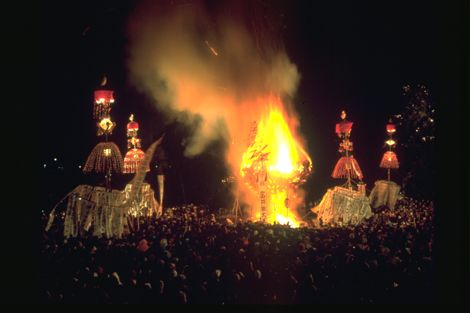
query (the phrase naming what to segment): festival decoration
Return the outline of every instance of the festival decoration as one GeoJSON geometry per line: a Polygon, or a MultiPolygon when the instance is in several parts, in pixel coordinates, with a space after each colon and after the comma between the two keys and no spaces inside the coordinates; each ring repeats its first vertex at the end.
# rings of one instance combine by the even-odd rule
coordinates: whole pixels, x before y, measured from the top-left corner
{"type": "MultiPolygon", "coordinates": [[[[127,229],[129,231],[138,228],[138,221],[139,217],[147,217],[156,213],[157,217],[162,214],[158,212],[158,204],[154,196],[154,192],[149,184],[144,183],[136,194],[135,200],[131,201],[129,200],[133,192],[131,184],[126,185],[125,190],[108,190],[103,187],[87,185],[79,185],[62,200],[68,199],[65,211],[64,224],[64,238],[83,236],[90,231],[94,237],[121,238],[127,229]]],[[[57,205],[51,212],[46,228],[46,232],[50,229],[54,221],[57,205]]]]}
{"type": "Polygon", "coordinates": [[[96,90],[94,93],[94,111],[93,118],[96,120],[101,121],[102,119],[110,116],[111,106],[115,101],[114,98],[114,91],[110,90],[99,89],[101,90],[96,90]]]}
{"type": "MultiPolygon", "coordinates": [[[[129,119],[131,121],[127,125],[128,147],[128,151],[125,156],[124,161],[124,168],[123,173],[136,173],[140,163],[145,158],[145,153],[141,149],[141,140],[137,137],[139,128],[139,124],[134,121],[134,116],[132,113],[129,119]]],[[[150,171],[149,165],[146,169],[147,172],[150,171]]]]}
{"type": "Polygon", "coordinates": [[[373,208],[377,208],[384,205],[391,209],[394,209],[399,197],[400,186],[394,182],[389,180],[379,180],[375,182],[374,187],[369,195],[370,203],[373,208]]]}
{"type": "Polygon", "coordinates": [[[349,225],[357,225],[363,220],[369,218],[372,214],[369,199],[366,194],[366,184],[362,182],[363,175],[358,163],[354,158],[352,154],[353,148],[353,144],[350,138],[353,122],[346,120],[346,112],[342,110],[341,117],[342,121],[336,124],[335,131],[340,139],[339,152],[343,155],[336,164],[332,173],[332,178],[347,178],[346,184],[342,186],[336,186],[327,190],[319,204],[310,210],[317,215],[317,220],[324,224],[336,225],[340,226],[349,225]],[[352,188],[352,179],[354,178],[361,180],[357,184],[357,190],[352,188]]]}
{"type": "Polygon", "coordinates": [[[389,149],[384,153],[379,166],[387,169],[387,180],[377,180],[369,196],[371,206],[375,208],[382,206],[386,206],[393,210],[398,199],[400,190],[400,186],[391,180],[391,169],[395,169],[399,168],[399,164],[397,156],[393,150],[397,143],[393,136],[396,131],[395,125],[390,118],[386,127],[386,131],[389,137],[385,142],[385,144],[389,149]]]}
{"type": "Polygon", "coordinates": [[[387,180],[390,181],[390,171],[392,168],[395,169],[399,168],[399,164],[398,159],[394,151],[392,151],[395,146],[396,146],[397,142],[393,139],[393,135],[396,131],[395,125],[392,123],[391,118],[386,126],[386,131],[389,137],[385,142],[385,143],[388,147],[388,151],[385,152],[380,163],[380,167],[382,168],[386,168],[387,170],[387,180]]]}
{"type": "Polygon", "coordinates": [[[134,121],[134,116],[132,113],[129,118],[130,122],[127,125],[127,137],[130,138],[137,137],[137,133],[139,129],[139,125],[138,123],[134,121]]]}
{"type": "Polygon", "coordinates": [[[93,172],[100,173],[106,173],[110,172],[117,173],[121,173],[123,168],[122,156],[119,149],[115,143],[111,142],[101,142],[96,145],[88,157],[83,169],[85,173],[93,172]]]}
{"type": "MultiPolygon", "coordinates": [[[[93,236],[111,238],[121,238],[127,228],[130,232],[139,227],[139,217],[151,216],[154,212],[158,217],[162,214],[150,185],[143,182],[146,174],[145,168],[149,166],[150,161],[157,147],[163,141],[163,134],[158,140],[151,144],[146,152],[145,157],[132,180],[123,191],[117,190],[112,190],[107,187],[84,185],[79,185],[52,208],[45,230],[50,230],[53,225],[59,204],[68,199],[68,202],[64,216],[64,238],[82,236],[91,232],[93,236]]],[[[102,156],[108,158],[118,153],[119,149],[114,143],[104,142],[97,145],[91,155],[98,159],[102,156]]],[[[85,165],[86,171],[92,171],[97,168],[112,169],[113,165],[95,165],[102,162],[96,162],[85,165]]]]}
{"type": "Polygon", "coordinates": [[[97,124],[97,136],[106,135],[106,140],[107,138],[107,136],[112,134],[112,132],[116,125],[116,123],[112,121],[110,117],[106,117],[102,119],[97,124]]]}
{"type": "Polygon", "coordinates": [[[144,159],[140,162],[136,172],[130,184],[134,186],[132,189],[128,199],[131,204],[136,199],[138,190],[141,190],[142,185],[143,185],[147,170],[157,148],[163,140],[165,134],[161,135],[156,141],[151,144],[145,153],[144,159]]]}
{"type": "Polygon", "coordinates": [[[332,173],[332,178],[347,178],[347,188],[351,188],[351,178],[355,178],[362,181],[363,174],[356,159],[354,157],[352,153],[353,149],[353,144],[350,140],[350,135],[352,130],[353,122],[347,121],[346,118],[346,113],[343,109],[341,116],[342,121],[336,124],[335,131],[341,141],[339,145],[339,152],[344,155],[338,160],[332,173]]]}
{"type": "MultiPolygon", "coordinates": [[[[159,215],[158,208],[159,206],[157,201],[155,198],[155,194],[151,186],[147,183],[143,183],[141,186],[141,190],[137,192],[137,196],[136,201],[131,202],[126,212],[133,217],[151,217],[154,213],[158,216],[159,215]]],[[[129,199],[133,186],[132,184],[127,184],[124,190],[125,195],[125,199],[129,199]]]]}
{"type": "MultiPolygon", "coordinates": [[[[97,119],[97,136],[105,135],[105,142],[98,143],[93,149],[88,157],[83,170],[86,174],[93,171],[97,173],[105,173],[106,189],[111,191],[111,178],[113,173],[121,173],[123,169],[123,159],[118,147],[112,142],[108,142],[108,136],[111,135],[116,123],[111,120],[110,111],[111,113],[111,104],[115,102],[114,97],[114,93],[112,90],[102,89],[94,91],[94,107],[93,116],[96,121],[97,119]]],[[[105,83],[106,85],[107,79],[103,79],[101,86],[103,88],[105,83]]]]}
{"type": "Polygon", "coordinates": [[[363,220],[372,216],[372,212],[368,198],[361,191],[357,191],[339,186],[335,186],[334,188],[328,189],[318,206],[314,207],[312,211],[317,214],[317,218],[324,224],[336,224],[341,226],[346,225],[357,225],[363,220]]]}

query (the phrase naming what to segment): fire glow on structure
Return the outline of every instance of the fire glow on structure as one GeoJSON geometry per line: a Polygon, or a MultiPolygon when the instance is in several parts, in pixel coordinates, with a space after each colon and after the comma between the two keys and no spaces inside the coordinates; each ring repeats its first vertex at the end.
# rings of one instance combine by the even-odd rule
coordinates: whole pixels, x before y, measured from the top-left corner
{"type": "Polygon", "coordinates": [[[312,169],[311,159],[294,136],[291,129],[295,126],[288,124],[289,116],[284,112],[281,100],[277,97],[271,96],[268,101],[267,109],[259,121],[253,128],[250,137],[247,150],[243,153],[240,171],[243,179],[250,189],[259,194],[259,212],[253,217],[265,222],[272,223],[289,224],[294,227],[298,227],[299,223],[294,210],[303,200],[299,193],[298,187],[306,180],[312,169]]]}

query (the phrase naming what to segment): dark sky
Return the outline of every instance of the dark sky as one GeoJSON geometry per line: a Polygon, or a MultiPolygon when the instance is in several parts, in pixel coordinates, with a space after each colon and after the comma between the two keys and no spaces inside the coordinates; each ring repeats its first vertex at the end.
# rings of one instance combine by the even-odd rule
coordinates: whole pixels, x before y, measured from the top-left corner
{"type": "MultiPolygon", "coordinates": [[[[458,101],[463,89],[459,79],[466,70],[462,67],[464,55],[462,31],[465,7],[457,2],[452,7],[445,0],[439,5],[424,1],[348,1],[287,1],[275,4],[284,14],[284,41],[288,55],[297,66],[302,76],[295,104],[301,119],[301,131],[305,136],[314,164],[314,172],[306,185],[308,201],[316,201],[335,181],[329,177],[339,155],[334,127],[343,108],[348,112],[348,119],[355,121],[352,136],[355,146],[355,155],[364,172],[366,182],[370,188],[376,179],[384,177],[385,172],[378,168],[383,149],[384,127],[389,116],[401,112],[406,104],[401,88],[405,84],[427,84],[437,111],[458,101]]],[[[85,183],[91,179],[81,174],[78,165],[84,163],[89,152],[98,141],[92,114],[92,94],[105,73],[109,79],[109,86],[114,88],[117,101],[111,113],[118,126],[111,137],[125,153],[125,126],[130,113],[135,113],[142,129],[140,133],[144,148],[170,124],[153,107],[148,99],[137,91],[128,81],[125,27],[130,13],[139,1],[47,1],[42,13],[41,46],[42,76],[41,84],[44,118],[48,121],[42,128],[43,134],[54,133],[55,140],[43,141],[39,168],[45,163],[54,166],[53,158],[57,156],[64,169],[59,175],[55,172],[46,172],[49,186],[60,186],[59,196],[81,183],[85,183]]],[[[182,156],[181,141],[188,130],[178,124],[170,128],[164,147],[168,152],[172,166],[168,173],[169,203],[188,201],[222,204],[225,198],[220,180],[225,174],[220,153],[221,145],[216,143],[208,152],[194,159],[187,159],[182,156]]],[[[147,178],[156,188],[156,180],[152,174],[147,178]]],[[[130,178],[121,178],[121,185],[130,178]]]]}

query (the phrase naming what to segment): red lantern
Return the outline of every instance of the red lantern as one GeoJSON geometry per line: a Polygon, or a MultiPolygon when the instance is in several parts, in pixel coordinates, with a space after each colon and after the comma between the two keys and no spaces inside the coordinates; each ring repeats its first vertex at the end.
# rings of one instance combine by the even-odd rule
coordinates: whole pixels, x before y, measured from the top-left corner
{"type": "Polygon", "coordinates": [[[394,134],[392,133],[396,132],[395,124],[391,123],[390,123],[386,125],[386,130],[388,134],[394,134]]]}
{"type": "MultiPolygon", "coordinates": [[[[127,130],[130,131],[138,131],[139,129],[139,124],[136,122],[132,121],[127,124],[127,130]]],[[[131,137],[130,135],[129,137],[131,137]]]]}
{"type": "Polygon", "coordinates": [[[114,92],[111,90],[96,90],[94,93],[94,118],[97,120],[101,120],[106,117],[109,117],[111,108],[111,104],[114,103],[114,95],[113,97],[114,92]]]}
{"type": "Polygon", "coordinates": [[[110,90],[95,90],[94,94],[95,102],[100,103],[113,103],[114,101],[114,91],[110,90]]]}
{"type": "Polygon", "coordinates": [[[353,124],[353,122],[347,121],[343,121],[341,122],[336,124],[335,131],[338,135],[349,133],[351,132],[353,124]]]}
{"type": "MultiPolygon", "coordinates": [[[[124,161],[124,168],[123,173],[135,173],[140,165],[140,161],[141,163],[145,157],[145,153],[141,150],[135,148],[128,151],[125,156],[124,161]]],[[[146,172],[150,171],[150,167],[147,167],[146,172]]]]}
{"type": "Polygon", "coordinates": [[[132,113],[129,118],[130,122],[127,125],[127,137],[136,137],[139,129],[139,125],[138,123],[134,121],[134,116],[132,113]]]}
{"type": "Polygon", "coordinates": [[[343,110],[341,113],[341,117],[342,121],[341,122],[336,124],[335,131],[339,137],[343,136],[350,133],[352,129],[353,123],[354,122],[347,121],[346,118],[346,112],[343,110]]]}
{"type": "Polygon", "coordinates": [[[132,121],[127,124],[127,136],[129,137],[133,137],[137,136],[137,133],[139,129],[139,124],[137,122],[133,121],[132,121]]]}
{"type": "Polygon", "coordinates": [[[395,169],[399,168],[399,163],[396,154],[392,151],[388,151],[386,152],[385,152],[381,161],[380,166],[382,168],[386,168],[390,169],[391,168],[395,169]]]}

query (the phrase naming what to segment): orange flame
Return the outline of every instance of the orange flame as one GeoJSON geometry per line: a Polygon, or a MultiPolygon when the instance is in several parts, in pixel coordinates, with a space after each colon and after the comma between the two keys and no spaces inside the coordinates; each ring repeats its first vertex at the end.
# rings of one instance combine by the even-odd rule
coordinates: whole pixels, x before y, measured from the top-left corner
{"type": "MultiPolygon", "coordinates": [[[[269,97],[267,108],[254,130],[250,140],[248,149],[243,153],[240,171],[241,176],[251,190],[261,193],[265,185],[267,190],[266,203],[266,221],[270,223],[276,222],[283,224],[289,224],[294,227],[298,227],[299,223],[292,210],[298,206],[302,201],[297,188],[306,178],[310,174],[312,167],[311,159],[294,136],[293,132],[295,128],[296,120],[286,114],[283,109],[281,100],[277,97],[269,97]]],[[[258,207],[261,212],[263,203],[258,207]]],[[[255,217],[262,216],[259,212],[255,217]]]]}

